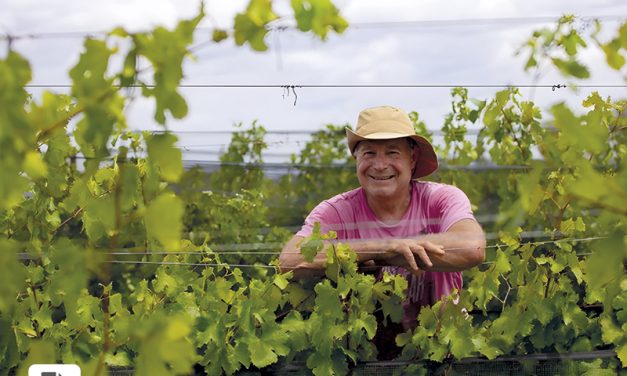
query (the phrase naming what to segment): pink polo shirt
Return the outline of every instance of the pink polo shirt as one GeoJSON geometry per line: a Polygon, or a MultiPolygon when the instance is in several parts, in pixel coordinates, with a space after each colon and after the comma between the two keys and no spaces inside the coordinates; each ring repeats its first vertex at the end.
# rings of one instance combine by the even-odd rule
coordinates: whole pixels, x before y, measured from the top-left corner
{"type": "MultiPolygon", "coordinates": [[[[413,181],[410,206],[401,220],[393,225],[388,225],[377,219],[367,203],[364,190],[359,188],[340,194],[322,202],[311,211],[301,229],[296,235],[307,237],[312,233],[314,223],[319,222],[323,233],[332,230],[337,232],[338,240],[362,239],[407,238],[422,234],[446,232],[453,224],[463,219],[474,219],[469,200],[461,190],[453,186],[439,183],[413,181]]],[[[453,289],[462,290],[462,272],[434,272],[426,271],[417,277],[400,267],[384,267],[382,271],[404,275],[408,280],[407,300],[404,304],[405,313],[403,324],[406,329],[415,326],[417,314],[421,306],[431,305],[451,293],[453,289]]]]}

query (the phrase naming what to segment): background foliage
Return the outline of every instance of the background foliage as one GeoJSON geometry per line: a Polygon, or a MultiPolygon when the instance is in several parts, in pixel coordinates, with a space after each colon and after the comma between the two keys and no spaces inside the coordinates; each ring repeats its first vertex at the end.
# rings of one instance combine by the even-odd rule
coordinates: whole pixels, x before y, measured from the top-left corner
{"type": "MultiPolygon", "coordinates": [[[[265,128],[256,122],[235,132],[220,169],[209,176],[199,169],[184,170],[176,136],[166,130],[167,119],[185,117],[188,108],[178,89],[194,30],[204,13],[195,18],[180,22],[176,28],[133,34],[117,28],[105,40],[87,39],[78,63],[69,72],[73,83],[70,95],[47,92],[35,100],[24,88],[32,76],[27,60],[11,50],[0,63],[0,281],[0,372],[25,374],[30,363],[78,363],[85,374],[105,374],[108,367],[129,366],[138,374],[187,374],[202,367],[208,374],[233,373],[242,369],[261,369],[280,362],[303,362],[315,375],[344,374],[357,362],[377,359],[377,351],[371,341],[378,325],[375,314],[398,323],[406,281],[387,275],[380,281],[356,271],[353,252],[341,244],[328,250],[327,279],[297,283],[275,271],[276,254],[295,226],[318,201],[357,185],[344,142],[343,127],[330,125],[312,136],[311,142],[292,158],[293,165],[278,182],[269,180],[262,170],[265,128]],[[135,86],[141,87],[141,95],[155,100],[155,120],[164,126],[164,133],[129,133],[124,112],[135,86]],[[140,62],[154,73],[145,83],[139,76],[140,62]],[[112,56],[123,55],[122,67],[111,66],[112,56]]],[[[452,358],[545,352],[572,352],[612,348],[618,355],[594,365],[608,370],[627,364],[627,279],[624,275],[627,177],[625,166],[625,99],[604,98],[594,91],[576,109],[559,102],[545,113],[514,88],[498,92],[493,98],[470,99],[466,88],[452,90],[452,111],[444,120],[442,140],[430,135],[416,113],[411,114],[417,130],[435,140],[444,167],[430,179],[455,184],[467,192],[486,231],[493,234],[486,264],[465,273],[466,285],[458,305],[441,302],[420,312],[418,329],[397,336],[403,359],[427,359],[437,362],[452,358]],[[468,136],[468,128],[480,128],[477,138],[468,136]]],[[[581,50],[591,46],[602,50],[609,66],[624,76],[627,24],[623,24],[609,41],[600,41],[598,31],[584,35],[573,27],[573,17],[564,17],[554,28],[535,32],[521,51],[529,56],[524,69],[535,70],[540,62],[548,61],[567,77],[588,78],[588,68],[577,59],[581,50]]],[[[267,23],[276,18],[270,1],[252,0],[246,11],[235,18],[235,31],[214,30],[215,42],[233,36],[236,42],[263,51],[267,23]]],[[[324,38],[329,31],[341,32],[347,25],[329,1],[293,1],[298,27],[324,38]]],[[[315,234],[305,249],[315,251],[329,234],[315,234]]],[[[428,371],[417,363],[409,372],[428,371]]]]}

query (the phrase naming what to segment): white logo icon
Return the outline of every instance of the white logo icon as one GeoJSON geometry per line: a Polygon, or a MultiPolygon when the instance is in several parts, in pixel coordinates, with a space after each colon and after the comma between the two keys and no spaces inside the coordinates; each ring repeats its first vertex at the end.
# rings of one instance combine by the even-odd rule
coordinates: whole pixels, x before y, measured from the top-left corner
{"type": "Polygon", "coordinates": [[[81,371],[78,365],[72,364],[35,364],[30,366],[28,372],[28,376],[81,376],[81,371]]]}

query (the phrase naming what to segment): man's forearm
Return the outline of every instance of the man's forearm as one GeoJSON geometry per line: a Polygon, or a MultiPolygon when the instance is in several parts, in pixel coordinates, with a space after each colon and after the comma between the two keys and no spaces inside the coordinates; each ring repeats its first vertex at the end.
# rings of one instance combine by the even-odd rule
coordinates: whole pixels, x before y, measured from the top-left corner
{"type": "Polygon", "coordinates": [[[433,265],[430,267],[419,262],[421,268],[425,270],[434,271],[460,271],[468,269],[477,265],[484,261],[485,255],[485,238],[483,233],[471,232],[444,232],[446,233],[430,234],[418,236],[417,239],[429,241],[443,246],[445,253],[441,255],[434,254],[429,256],[433,265]]]}
{"type": "MultiPolygon", "coordinates": [[[[410,239],[374,239],[341,241],[350,247],[357,255],[357,261],[360,265],[395,266],[401,266],[411,270],[410,260],[418,267],[414,271],[418,269],[433,271],[461,271],[477,265],[484,261],[485,253],[485,237],[479,225],[474,220],[463,220],[453,225],[446,233],[420,235],[410,239]],[[406,249],[411,249],[411,253],[406,249]]],[[[310,276],[323,275],[326,263],[326,251],[332,243],[327,243],[324,249],[317,254],[312,262],[306,262],[300,252],[300,243],[305,239],[302,237],[293,237],[284,248],[280,258],[280,266],[283,271],[293,270],[296,278],[310,276]]]]}
{"type": "MultiPolygon", "coordinates": [[[[293,271],[296,279],[324,275],[324,272],[327,260],[326,255],[328,248],[333,245],[331,242],[326,242],[324,247],[314,258],[313,262],[306,262],[300,251],[300,243],[305,239],[301,237],[293,237],[284,248],[280,256],[279,261],[280,267],[282,272],[293,271]]],[[[386,240],[377,239],[375,240],[362,240],[342,241],[343,244],[347,244],[356,254],[357,258],[357,263],[363,265],[367,264],[371,266],[380,264],[377,260],[379,259],[386,240]]]]}
{"type": "MultiPolygon", "coordinates": [[[[404,266],[408,271],[417,273],[422,269],[418,265],[418,260],[426,267],[436,266],[426,264],[431,262],[425,251],[443,253],[439,246],[434,245],[425,240],[409,239],[371,239],[367,240],[357,239],[340,242],[349,247],[356,255],[356,260],[359,265],[371,268],[375,266],[404,266]],[[420,253],[419,257],[412,252],[420,253]]],[[[282,271],[293,271],[295,278],[299,278],[324,275],[328,247],[333,246],[333,242],[326,242],[325,246],[314,258],[312,262],[305,261],[300,251],[300,243],[305,239],[301,237],[294,237],[284,248],[279,259],[282,271]]],[[[442,262],[449,262],[447,258],[442,262]]]]}

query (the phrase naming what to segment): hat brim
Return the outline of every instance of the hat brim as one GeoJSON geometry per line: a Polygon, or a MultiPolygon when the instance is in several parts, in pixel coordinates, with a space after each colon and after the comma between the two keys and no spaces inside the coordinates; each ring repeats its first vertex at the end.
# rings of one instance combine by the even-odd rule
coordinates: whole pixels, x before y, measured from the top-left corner
{"type": "Polygon", "coordinates": [[[437,157],[431,143],[423,137],[415,134],[404,134],[392,132],[377,132],[371,133],[366,137],[358,135],[349,128],[346,128],[347,142],[351,155],[354,155],[355,148],[360,141],[369,140],[383,140],[388,139],[411,138],[416,142],[419,148],[419,153],[414,172],[412,178],[414,179],[426,176],[434,172],[438,167],[437,157]]]}

